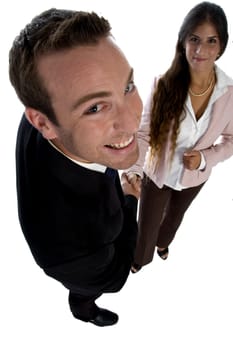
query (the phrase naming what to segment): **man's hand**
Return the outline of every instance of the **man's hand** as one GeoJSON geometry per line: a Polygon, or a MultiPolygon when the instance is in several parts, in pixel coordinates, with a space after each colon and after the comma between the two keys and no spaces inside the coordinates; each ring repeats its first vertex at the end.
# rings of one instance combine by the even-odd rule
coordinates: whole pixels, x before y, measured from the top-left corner
{"type": "Polygon", "coordinates": [[[134,195],[138,200],[140,196],[141,186],[141,178],[135,174],[134,174],[133,178],[132,175],[130,176],[129,177],[126,173],[122,173],[121,179],[121,183],[123,191],[125,195],[134,195]]]}

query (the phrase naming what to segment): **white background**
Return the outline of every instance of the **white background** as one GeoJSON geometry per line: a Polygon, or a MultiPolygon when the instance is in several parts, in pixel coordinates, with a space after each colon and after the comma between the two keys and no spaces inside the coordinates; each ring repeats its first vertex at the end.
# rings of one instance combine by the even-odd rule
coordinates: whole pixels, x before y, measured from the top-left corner
{"type": "MultiPolygon", "coordinates": [[[[95,349],[100,350],[131,349],[196,350],[233,350],[232,328],[233,308],[232,268],[233,263],[232,246],[233,187],[232,183],[233,167],[233,158],[216,166],[210,179],[187,213],[170,250],[169,259],[164,262],[155,255],[154,262],[135,275],[131,274],[125,286],[119,293],[102,296],[97,304],[117,312],[120,316],[119,323],[115,326],[107,328],[100,328],[79,321],[73,318],[69,310],[67,300],[67,291],[57,282],[47,277],[35,263],[27,246],[18,223],[15,184],[15,170],[14,155],[16,131],[23,110],[8,80],[8,52],[13,40],[21,28],[40,12],[52,7],[80,10],[93,10],[109,19],[117,41],[126,54],[135,71],[136,82],[143,98],[147,95],[147,87],[154,76],[165,71],[170,64],[173,56],[178,31],[183,18],[196,1],[130,1],[46,0],[34,1],[22,0],[17,2],[9,0],[2,5],[1,32],[1,64],[0,68],[1,118],[0,140],[1,164],[0,198],[1,204],[1,223],[0,262],[1,270],[0,319],[1,325],[0,348],[6,350],[21,349],[28,350],[95,349]]],[[[219,61],[218,65],[233,77],[232,55],[233,51],[232,36],[233,17],[229,0],[221,0],[220,4],[226,12],[229,23],[230,40],[225,54],[219,61]]]]}

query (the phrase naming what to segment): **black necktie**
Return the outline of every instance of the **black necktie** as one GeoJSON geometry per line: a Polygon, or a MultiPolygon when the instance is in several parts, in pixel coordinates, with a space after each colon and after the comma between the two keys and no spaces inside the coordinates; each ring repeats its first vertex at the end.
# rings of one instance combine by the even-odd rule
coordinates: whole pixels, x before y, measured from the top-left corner
{"type": "Polygon", "coordinates": [[[117,174],[117,170],[107,167],[105,171],[105,174],[112,178],[114,182],[115,182],[115,181],[117,174]]]}

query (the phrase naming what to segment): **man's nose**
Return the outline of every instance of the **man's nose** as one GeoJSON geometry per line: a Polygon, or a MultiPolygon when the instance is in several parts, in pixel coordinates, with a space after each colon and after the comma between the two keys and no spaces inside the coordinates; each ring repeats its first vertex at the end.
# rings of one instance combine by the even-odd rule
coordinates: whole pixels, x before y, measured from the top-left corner
{"type": "Polygon", "coordinates": [[[137,100],[134,104],[126,103],[124,103],[118,110],[118,112],[114,122],[114,128],[125,132],[134,133],[138,130],[142,112],[142,102],[139,96],[137,100]]]}

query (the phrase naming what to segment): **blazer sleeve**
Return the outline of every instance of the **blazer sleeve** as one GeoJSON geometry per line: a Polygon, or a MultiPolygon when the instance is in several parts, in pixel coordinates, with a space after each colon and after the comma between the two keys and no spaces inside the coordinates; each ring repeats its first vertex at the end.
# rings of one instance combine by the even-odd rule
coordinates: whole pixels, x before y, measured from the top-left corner
{"type": "Polygon", "coordinates": [[[233,154],[233,119],[226,127],[217,141],[216,144],[212,145],[210,148],[202,150],[203,153],[205,157],[208,169],[210,166],[211,168],[220,162],[225,160],[232,156],[233,154]]]}
{"type": "Polygon", "coordinates": [[[136,242],[138,229],[137,228],[136,214],[137,210],[137,199],[133,196],[126,196],[125,199],[121,192],[121,206],[118,213],[119,220],[115,221],[115,225],[113,225],[112,230],[115,230],[114,238],[110,238],[111,234],[107,231],[104,233],[105,239],[104,243],[99,244],[97,248],[89,252],[85,256],[81,256],[70,262],[56,266],[52,268],[46,268],[45,271],[48,275],[57,279],[65,285],[74,285],[78,287],[79,292],[84,294],[88,293],[94,295],[106,292],[117,292],[122,288],[128,277],[133,258],[136,242]]]}
{"type": "Polygon", "coordinates": [[[213,109],[213,113],[210,125],[206,133],[200,141],[198,147],[202,151],[204,156],[206,160],[206,170],[207,172],[221,161],[224,161],[233,155],[233,119],[232,115],[233,99],[233,89],[229,88],[227,92],[218,100],[216,102],[213,109]]]}

